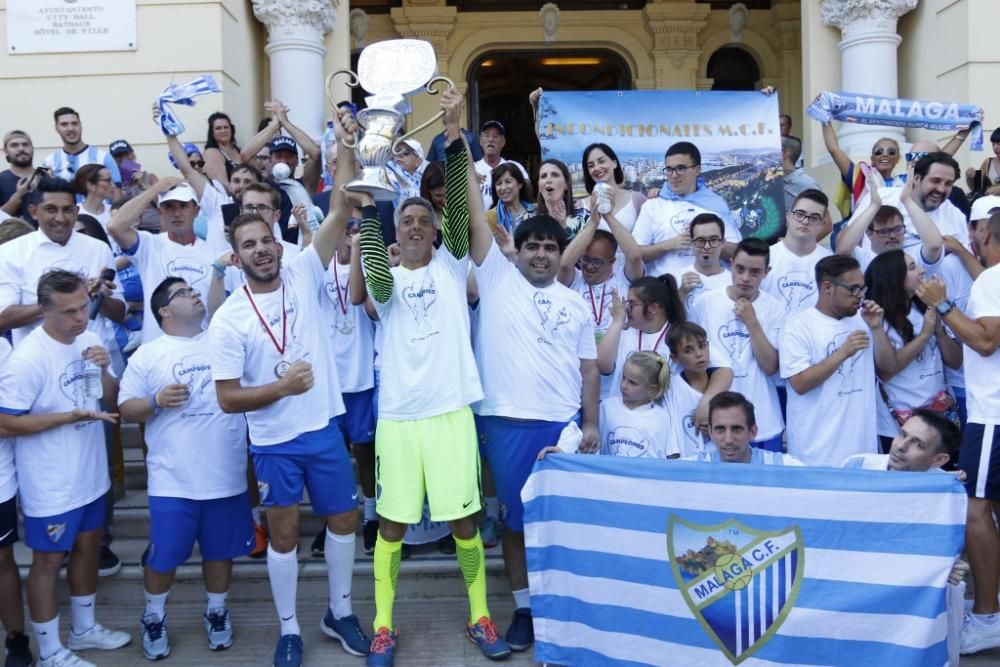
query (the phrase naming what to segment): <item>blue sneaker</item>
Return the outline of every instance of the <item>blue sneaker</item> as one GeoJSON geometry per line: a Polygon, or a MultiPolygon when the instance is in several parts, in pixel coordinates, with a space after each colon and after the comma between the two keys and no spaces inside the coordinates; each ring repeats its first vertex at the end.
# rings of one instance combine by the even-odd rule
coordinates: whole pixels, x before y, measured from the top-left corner
{"type": "Polygon", "coordinates": [[[141,638],[143,655],[147,660],[156,661],[168,657],[170,653],[170,648],[165,620],[154,614],[144,614],[141,620],[141,638]]]}
{"type": "Polygon", "coordinates": [[[217,651],[225,650],[233,644],[234,639],[234,635],[228,610],[225,608],[214,608],[204,615],[204,624],[208,639],[208,643],[210,650],[217,651]]]}
{"type": "Polygon", "coordinates": [[[515,610],[514,616],[506,634],[506,641],[510,648],[515,651],[524,651],[528,649],[534,641],[533,624],[532,614],[530,608],[520,608],[515,610]]]}
{"type": "Polygon", "coordinates": [[[484,548],[491,548],[496,546],[500,542],[500,538],[502,531],[502,527],[499,520],[491,517],[487,517],[480,526],[480,534],[484,548]]]}
{"type": "Polygon", "coordinates": [[[274,652],[273,667],[301,667],[303,654],[303,642],[301,636],[289,634],[281,636],[278,641],[274,652]]]}
{"type": "Polygon", "coordinates": [[[346,652],[353,655],[360,656],[369,655],[369,641],[362,630],[357,617],[354,614],[337,619],[333,615],[332,611],[328,607],[326,613],[321,621],[320,627],[325,634],[339,641],[346,652]]]}
{"type": "Polygon", "coordinates": [[[511,649],[503,638],[499,637],[495,624],[490,618],[483,616],[474,624],[466,626],[466,634],[469,639],[478,645],[484,656],[491,660],[503,660],[510,655],[511,649]]]}
{"type": "Polygon", "coordinates": [[[398,639],[398,632],[392,631],[385,627],[380,627],[372,639],[366,662],[366,667],[392,667],[394,660],[394,653],[398,639]]]}

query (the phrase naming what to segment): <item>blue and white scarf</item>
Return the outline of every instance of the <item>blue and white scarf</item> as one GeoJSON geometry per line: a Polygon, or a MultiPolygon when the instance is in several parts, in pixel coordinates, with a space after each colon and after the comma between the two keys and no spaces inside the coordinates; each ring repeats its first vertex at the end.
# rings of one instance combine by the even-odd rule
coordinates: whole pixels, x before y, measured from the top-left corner
{"type": "Polygon", "coordinates": [[[859,124],[919,128],[943,131],[971,130],[971,150],[983,150],[983,109],[977,105],[892,98],[855,93],[823,91],[807,108],[807,113],[813,118],[824,123],[834,120],[859,124]]]}
{"type": "Polygon", "coordinates": [[[183,84],[170,84],[161,95],[157,97],[156,103],[160,112],[159,123],[164,136],[178,136],[184,132],[184,126],[171,110],[167,103],[195,106],[194,97],[210,93],[222,92],[212,75],[201,75],[183,84]]]}

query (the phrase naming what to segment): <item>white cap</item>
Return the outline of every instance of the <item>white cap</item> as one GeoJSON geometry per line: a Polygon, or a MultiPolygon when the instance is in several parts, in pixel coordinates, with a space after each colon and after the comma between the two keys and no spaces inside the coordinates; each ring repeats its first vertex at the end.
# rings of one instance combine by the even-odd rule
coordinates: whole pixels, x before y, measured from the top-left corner
{"type": "Polygon", "coordinates": [[[974,221],[991,217],[992,212],[1000,208],[1000,196],[988,195],[979,198],[974,201],[971,208],[970,219],[974,221]]]}
{"type": "Polygon", "coordinates": [[[420,142],[414,139],[410,138],[404,140],[403,143],[407,145],[421,160],[425,160],[425,155],[424,151],[420,142]]]}
{"type": "Polygon", "coordinates": [[[184,202],[191,201],[197,203],[198,199],[197,195],[191,186],[187,182],[183,182],[175,187],[158,195],[157,202],[157,206],[167,201],[173,201],[184,202]]]}

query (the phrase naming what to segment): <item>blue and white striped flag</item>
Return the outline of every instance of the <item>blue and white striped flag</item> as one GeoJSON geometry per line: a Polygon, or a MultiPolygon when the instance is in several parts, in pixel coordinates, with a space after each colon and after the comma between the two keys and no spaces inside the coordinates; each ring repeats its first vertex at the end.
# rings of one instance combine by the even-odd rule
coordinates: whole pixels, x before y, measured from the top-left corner
{"type": "Polygon", "coordinates": [[[210,93],[222,92],[212,75],[201,75],[183,84],[170,84],[158,98],[156,102],[160,111],[159,122],[162,131],[165,136],[179,136],[185,129],[183,124],[173,113],[167,103],[195,106],[194,97],[210,93]]]}
{"type": "Polygon", "coordinates": [[[610,457],[550,455],[538,465],[521,493],[525,504],[525,533],[537,661],[574,667],[618,665],[722,666],[833,665],[943,666],[948,663],[947,577],[964,541],[966,493],[952,475],[640,460],[610,457]]]}

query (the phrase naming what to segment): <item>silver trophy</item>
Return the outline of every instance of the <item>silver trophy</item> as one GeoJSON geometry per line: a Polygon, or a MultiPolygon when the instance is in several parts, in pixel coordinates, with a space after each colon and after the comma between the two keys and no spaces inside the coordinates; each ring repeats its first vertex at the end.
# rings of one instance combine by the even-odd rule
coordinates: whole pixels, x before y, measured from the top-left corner
{"type": "Polygon", "coordinates": [[[328,77],[326,83],[327,97],[335,111],[337,102],[332,95],[331,84],[338,75],[345,74],[349,76],[348,85],[353,88],[359,85],[372,94],[366,98],[367,108],[358,111],[357,121],[364,131],[360,137],[343,138],[344,146],[355,150],[363,170],[362,177],[346,185],[346,190],[366,192],[377,201],[390,201],[399,196],[387,173],[386,166],[393,156],[400,152],[399,143],[436,122],[443,116],[443,110],[400,137],[398,132],[404,121],[404,116],[412,110],[405,97],[422,89],[433,95],[440,93],[433,87],[439,83],[454,85],[448,77],[436,76],[436,57],[431,43],[421,40],[399,39],[379,42],[366,47],[360,55],[357,73],[347,70],[339,70],[328,77]]]}

